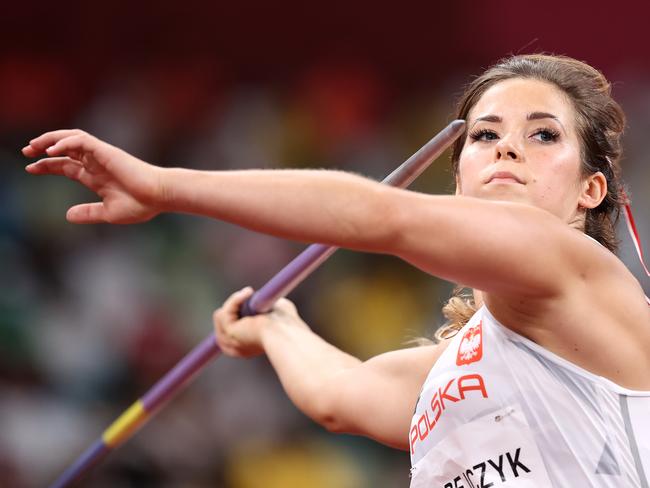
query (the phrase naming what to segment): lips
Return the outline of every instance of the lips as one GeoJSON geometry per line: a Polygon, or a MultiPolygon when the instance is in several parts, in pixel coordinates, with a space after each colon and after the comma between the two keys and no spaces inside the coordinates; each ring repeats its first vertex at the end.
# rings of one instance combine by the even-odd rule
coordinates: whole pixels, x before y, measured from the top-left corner
{"type": "Polygon", "coordinates": [[[523,181],[517,176],[513,173],[505,171],[499,171],[492,174],[485,183],[496,182],[502,182],[507,183],[507,182],[523,184],[523,181]]]}

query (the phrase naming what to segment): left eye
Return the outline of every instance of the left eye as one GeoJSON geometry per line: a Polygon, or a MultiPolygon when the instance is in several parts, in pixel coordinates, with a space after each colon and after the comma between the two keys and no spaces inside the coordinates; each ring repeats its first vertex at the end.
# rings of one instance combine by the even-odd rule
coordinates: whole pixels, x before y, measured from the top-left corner
{"type": "Polygon", "coordinates": [[[533,137],[540,141],[546,143],[555,141],[559,137],[559,133],[555,131],[546,129],[542,129],[533,134],[533,137]]]}

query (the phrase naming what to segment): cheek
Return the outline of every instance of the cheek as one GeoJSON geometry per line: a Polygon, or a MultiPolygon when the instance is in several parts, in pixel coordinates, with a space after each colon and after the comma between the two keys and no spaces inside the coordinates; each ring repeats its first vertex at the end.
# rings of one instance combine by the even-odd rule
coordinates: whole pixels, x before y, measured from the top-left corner
{"type": "Polygon", "coordinates": [[[458,165],[458,171],[456,177],[457,186],[461,187],[465,190],[469,190],[474,187],[479,179],[480,171],[485,163],[482,160],[471,147],[462,151],[458,165]]]}
{"type": "Polygon", "coordinates": [[[546,161],[545,168],[546,172],[550,180],[557,181],[559,180],[565,183],[570,182],[575,182],[579,179],[581,164],[579,154],[571,148],[565,148],[564,150],[558,151],[548,150],[546,154],[542,154],[541,161],[546,161]]]}
{"type": "Polygon", "coordinates": [[[532,183],[538,187],[538,197],[542,200],[546,201],[557,200],[556,205],[562,205],[562,202],[572,202],[574,197],[579,190],[580,172],[580,163],[579,158],[569,152],[562,154],[554,153],[550,151],[545,155],[540,155],[539,162],[535,171],[531,171],[532,183]]]}

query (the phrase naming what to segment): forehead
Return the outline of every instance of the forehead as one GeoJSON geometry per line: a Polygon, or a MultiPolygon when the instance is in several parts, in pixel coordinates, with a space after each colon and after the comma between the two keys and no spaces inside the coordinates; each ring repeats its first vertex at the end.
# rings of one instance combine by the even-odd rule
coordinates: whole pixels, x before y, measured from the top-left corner
{"type": "Polygon", "coordinates": [[[547,112],[553,114],[565,124],[570,125],[574,118],[574,110],[569,97],[553,84],[541,80],[516,78],[499,82],[487,89],[469,113],[468,119],[470,120],[487,115],[497,115],[503,118],[505,123],[509,119],[520,119],[525,120],[527,114],[534,112],[547,112]]]}

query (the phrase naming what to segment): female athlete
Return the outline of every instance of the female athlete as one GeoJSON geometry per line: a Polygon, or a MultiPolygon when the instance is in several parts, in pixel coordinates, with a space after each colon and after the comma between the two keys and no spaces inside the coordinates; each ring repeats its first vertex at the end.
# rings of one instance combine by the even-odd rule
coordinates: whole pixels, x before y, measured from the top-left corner
{"type": "Polygon", "coordinates": [[[292,401],[306,414],[332,431],[355,433],[410,452],[412,463],[411,487],[649,487],[650,478],[650,311],[639,283],[615,255],[614,223],[622,200],[619,167],[624,116],[601,72],[581,62],[561,56],[525,55],[506,58],[473,81],[461,98],[457,117],[467,120],[467,133],[456,143],[452,157],[456,181],[456,196],[432,196],[388,187],[348,173],[320,170],[263,170],[211,172],[152,166],[80,130],[60,130],[40,135],[22,150],[27,157],[45,156],[26,168],[31,174],[62,174],[94,190],[103,201],[70,207],[66,217],[73,223],[138,223],[164,212],[183,212],[208,216],[287,239],[328,244],[363,251],[396,255],[430,274],[473,289],[472,299],[452,298],[445,310],[454,320],[445,327],[437,344],[392,351],[363,362],[328,344],[311,332],[288,300],[281,300],[271,313],[239,320],[237,310],[252,291],[249,287],[234,294],[214,313],[215,333],[225,354],[244,357],[267,354],[292,401]]]}

